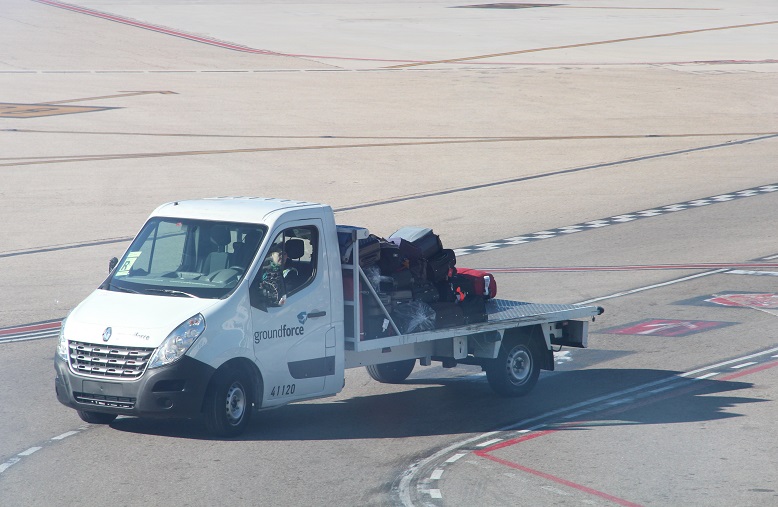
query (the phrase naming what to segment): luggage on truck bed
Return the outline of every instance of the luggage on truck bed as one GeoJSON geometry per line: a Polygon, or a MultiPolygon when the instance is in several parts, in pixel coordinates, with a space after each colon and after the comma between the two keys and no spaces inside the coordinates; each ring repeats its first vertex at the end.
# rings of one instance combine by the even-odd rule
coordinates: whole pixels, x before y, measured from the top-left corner
{"type": "MultiPolygon", "coordinates": [[[[402,252],[410,258],[421,258],[428,259],[434,256],[441,251],[443,247],[439,236],[433,233],[432,229],[419,227],[403,227],[391,235],[389,239],[392,240],[400,239],[404,240],[412,245],[413,249],[406,247],[406,252],[402,252]]],[[[404,247],[400,243],[401,250],[404,247]]]]}
{"type": "Polygon", "coordinates": [[[412,289],[413,299],[422,301],[428,304],[438,302],[440,299],[440,295],[436,286],[430,282],[424,281],[418,281],[413,284],[412,289]]]}
{"type": "Polygon", "coordinates": [[[493,275],[488,272],[480,270],[465,268],[457,268],[457,273],[452,279],[455,290],[459,287],[464,293],[471,293],[480,295],[486,297],[487,299],[495,297],[497,292],[497,284],[493,275]]]}
{"type": "Polygon", "coordinates": [[[393,242],[382,239],[379,243],[381,252],[378,264],[382,275],[392,276],[403,267],[403,256],[400,251],[399,246],[393,242]]]}
{"type": "Polygon", "coordinates": [[[427,260],[426,273],[427,279],[433,282],[441,282],[451,277],[456,271],[456,259],[455,252],[450,249],[443,249],[437,254],[427,260]]]}
{"type": "MultiPolygon", "coordinates": [[[[379,237],[371,234],[368,238],[359,240],[359,250],[360,257],[359,262],[360,266],[364,267],[374,265],[379,261],[381,252],[379,237]]],[[[338,238],[341,262],[345,264],[352,264],[353,241],[350,232],[338,232],[338,238]]]]}
{"type": "Polygon", "coordinates": [[[453,327],[465,324],[465,317],[460,305],[456,303],[442,302],[438,302],[430,305],[435,312],[435,328],[437,329],[453,327]]]}
{"type": "Polygon", "coordinates": [[[486,299],[484,296],[476,295],[469,295],[462,301],[456,303],[462,310],[464,317],[464,324],[470,324],[488,321],[488,316],[486,308],[486,299]]]}

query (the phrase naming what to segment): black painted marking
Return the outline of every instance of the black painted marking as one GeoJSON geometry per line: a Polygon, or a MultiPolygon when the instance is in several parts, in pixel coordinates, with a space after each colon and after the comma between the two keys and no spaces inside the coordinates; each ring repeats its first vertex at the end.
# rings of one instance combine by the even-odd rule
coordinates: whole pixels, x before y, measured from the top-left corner
{"type": "Polygon", "coordinates": [[[461,248],[455,249],[457,257],[519,245],[562,236],[633,221],[714,204],[755,196],[778,191],[778,183],[741,190],[736,192],[707,197],[624,214],[601,219],[548,230],[541,231],[461,248]]]}

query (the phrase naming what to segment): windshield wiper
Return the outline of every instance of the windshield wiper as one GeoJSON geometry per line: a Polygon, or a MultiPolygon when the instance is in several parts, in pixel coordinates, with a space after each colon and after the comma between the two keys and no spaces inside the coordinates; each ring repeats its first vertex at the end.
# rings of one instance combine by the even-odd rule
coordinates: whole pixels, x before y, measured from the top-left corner
{"type": "Polygon", "coordinates": [[[199,297],[190,293],[182,291],[177,290],[165,289],[151,288],[147,288],[145,292],[159,292],[170,295],[188,297],[195,298],[199,297]]]}
{"type": "Polygon", "coordinates": [[[108,285],[109,290],[112,288],[119,291],[124,292],[136,294],[141,294],[141,292],[131,289],[123,287],[110,283],[108,285]]]}

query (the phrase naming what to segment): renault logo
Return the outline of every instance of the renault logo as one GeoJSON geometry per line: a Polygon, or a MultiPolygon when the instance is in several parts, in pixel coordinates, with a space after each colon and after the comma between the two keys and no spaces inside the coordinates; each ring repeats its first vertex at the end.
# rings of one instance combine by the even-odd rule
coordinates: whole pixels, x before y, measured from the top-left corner
{"type": "Polygon", "coordinates": [[[111,327],[107,327],[104,332],[102,336],[103,341],[106,342],[111,338],[112,333],[112,329],[111,327]]]}

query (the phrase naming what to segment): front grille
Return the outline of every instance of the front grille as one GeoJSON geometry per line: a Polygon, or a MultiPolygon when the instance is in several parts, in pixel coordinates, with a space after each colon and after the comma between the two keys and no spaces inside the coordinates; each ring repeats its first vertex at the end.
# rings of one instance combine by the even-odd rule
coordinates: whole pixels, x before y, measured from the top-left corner
{"type": "Polygon", "coordinates": [[[88,393],[74,392],[73,394],[75,399],[80,403],[90,404],[99,406],[123,408],[131,409],[135,406],[136,398],[127,397],[111,396],[88,393]]]}
{"type": "Polygon", "coordinates": [[[126,347],[116,346],[106,346],[73,341],[69,341],[69,348],[70,368],[75,373],[92,377],[106,379],[120,379],[133,380],[141,377],[155,348],[126,347]]]}

